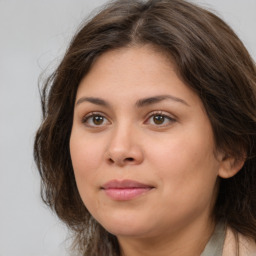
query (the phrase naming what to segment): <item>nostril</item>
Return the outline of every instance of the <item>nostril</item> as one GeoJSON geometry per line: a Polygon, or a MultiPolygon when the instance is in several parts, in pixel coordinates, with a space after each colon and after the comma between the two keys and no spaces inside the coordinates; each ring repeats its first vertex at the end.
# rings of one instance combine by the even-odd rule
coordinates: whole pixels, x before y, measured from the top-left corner
{"type": "Polygon", "coordinates": [[[112,164],[116,164],[122,166],[126,164],[133,163],[135,163],[135,158],[131,157],[121,158],[122,157],[118,158],[120,157],[112,158],[114,157],[109,157],[108,159],[107,157],[107,162],[112,165],[112,164]]]}
{"type": "Polygon", "coordinates": [[[114,162],[114,160],[110,158],[109,157],[109,161],[112,165],[114,162]]]}
{"type": "Polygon", "coordinates": [[[126,158],[125,160],[129,162],[135,161],[134,160],[134,159],[130,157],[131,158],[126,158]]]}

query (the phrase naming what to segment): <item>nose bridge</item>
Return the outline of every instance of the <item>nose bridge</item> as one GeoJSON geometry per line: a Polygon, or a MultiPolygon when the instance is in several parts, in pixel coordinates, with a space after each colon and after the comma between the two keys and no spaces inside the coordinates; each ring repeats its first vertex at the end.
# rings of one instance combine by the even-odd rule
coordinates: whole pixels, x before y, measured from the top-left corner
{"type": "Polygon", "coordinates": [[[118,165],[133,164],[142,162],[143,155],[141,146],[138,143],[137,137],[138,131],[135,125],[124,118],[123,120],[117,123],[115,127],[113,127],[112,133],[110,139],[107,150],[107,157],[109,161],[118,165]]]}
{"type": "Polygon", "coordinates": [[[120,151],[120,152],[124,151],[129,151],[132,145],[132,137],[135,136],[132,125],[126,120],[122,121],[124,122],[120,122],[114,127],[110,141],[109,146],[110,149],[116,151],[120,151]]]}

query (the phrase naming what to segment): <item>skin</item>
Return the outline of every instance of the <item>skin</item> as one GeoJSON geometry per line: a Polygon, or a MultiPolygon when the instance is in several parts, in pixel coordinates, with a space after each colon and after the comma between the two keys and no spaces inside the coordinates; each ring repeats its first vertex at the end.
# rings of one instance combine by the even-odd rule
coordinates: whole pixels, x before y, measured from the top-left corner
{"type": "Polygon", "coordinates": [[[120,246],[122,255],[130,256],[143,255],[156,255],[160,256],[169,255],[190,256],[200,255],[213,231],[214,224],[211,218],[212,209],[216,197],[218,176],[230,177],[239,169],[233,164],[232,159],[227,159],[215,149],[214,139],[211,125],[200,98],[187,86],[180,79],[175,72],[175,67],[164,55],[150,46],[134,46],[107,52],[100,56],[93,65],[90,71],[83,79],[79,85],[74,110],[74,118],[70,141],[70,151],[76,180],[79,192],[85,205],[94,218],[106,229],[111,233],[117,236],[120,246]],[[109,180],[134,180],[144,184],[148,184],[153,188],[130,200],[115,200],[107,195],[101,188],[109,180]],[[142,99],[160,96],[168,94],[169,98],[152,101],[142,101],[142,99]]]}

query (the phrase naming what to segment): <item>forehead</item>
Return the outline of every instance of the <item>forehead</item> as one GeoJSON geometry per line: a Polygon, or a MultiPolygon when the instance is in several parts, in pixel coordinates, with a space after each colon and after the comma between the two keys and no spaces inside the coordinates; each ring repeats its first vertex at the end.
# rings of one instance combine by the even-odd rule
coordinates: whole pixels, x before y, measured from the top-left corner
{"type": "Polygon", "coordinates": [[[77,98],[82,97],[87,97],[96,96],[102,98],[106,98],[110,100],[117,96],[120,101],[127,99],[134,100],[141,98],[151,97],[157,95],[161,95],[170,94],[175,97],[182,98],[187,102],[200,101],[195,93],[181,80],[177,74],[175,66],[167,55],[155,48],[147,45],[148,46],[139,46],[122,48],[109,51],[103,54],[95,61],[90,70],[82,80],[79,85],[77,93],[77,98]]]}
{"type": "Polygon", "coordinates": [[[145,72],[161,70],[170,69],[175,69],[175,65],[171,60],[170,55],[165,53],[159,47],[152,45],[137,45],[124,47],[112,50],[105,52],[96,59],[92,65],[89,72],[86,76],[90,75],[96,71],[97,73],[102,72],[102,76],[104,74],[109,75],[113,73],[117,76],[128,74],[129,71],[145,72]]]}

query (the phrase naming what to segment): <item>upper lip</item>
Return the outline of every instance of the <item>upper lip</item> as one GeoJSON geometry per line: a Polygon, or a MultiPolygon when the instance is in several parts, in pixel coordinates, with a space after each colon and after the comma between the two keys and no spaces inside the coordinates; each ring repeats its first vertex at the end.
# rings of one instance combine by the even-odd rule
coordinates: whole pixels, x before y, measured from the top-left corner
{"type": "Polygon", "coordinates": [[[153,188],[153,186],[151,185],[145,184],[132,180],[112,180],[104,184],[101,188],[104,189],[114,189],[121,188],[119,189],[126,188],[153,188]]]}

